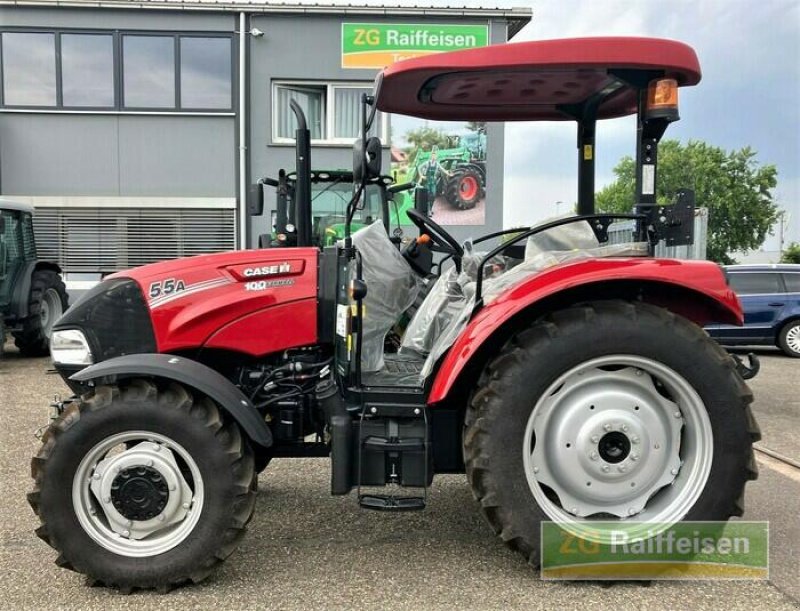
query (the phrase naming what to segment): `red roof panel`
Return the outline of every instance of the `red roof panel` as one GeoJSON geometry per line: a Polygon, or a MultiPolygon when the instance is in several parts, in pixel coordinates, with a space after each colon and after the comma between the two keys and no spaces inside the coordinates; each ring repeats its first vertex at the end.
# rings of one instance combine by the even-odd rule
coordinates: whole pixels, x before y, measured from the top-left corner
{"type": "Polygon", "coordinates": [[[569,120],[574,119],[559,108],[566,105],[580,105],[596,93],[617,88],[599,107],[597,119],[611,118],[636,113],[636,88],[628,84],[622,86],[612,71],[639,71],[646,75],[652,73],[677,79],[680,86],[690,86],[699,82],[701,75],[698,59],[693,49],[686,44],[669,40],[644,38],[608,37],[553,40],[503,44],[468,50],[424,56],[396,63],[384,69],[377,103],[379,110],[431,119],[502,121],[525,120],[569,120]]]}

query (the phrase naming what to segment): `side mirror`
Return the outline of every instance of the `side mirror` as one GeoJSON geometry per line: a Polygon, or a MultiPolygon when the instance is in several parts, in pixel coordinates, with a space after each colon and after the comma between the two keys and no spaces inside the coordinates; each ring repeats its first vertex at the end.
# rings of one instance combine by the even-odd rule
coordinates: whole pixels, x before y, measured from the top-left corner
{"type": "Polygon", "coordinates": [[[417,188],[414,193],[414,209],[422,214],[427,216],[429,211],[428,209],[429,203],[429,195],[427,189],[421,188],[417,188]]]}
{"type": "Polygon", "coordinates": [[[365,178],[369,180],[377,178],[381,175],[382,158],[381,141],[376,137],[372,137],[366,140],[366,146],[363,146],[362,140],[357,140],[354,145],[353,152],[353,165],[354,183],[359,183],[365,178]]]}
{"type": "Polygon", "coordinates": [[[263,183],[260,181],[249,186],[247,197],[248,214],[251,216],[259,216],[263,214],[264,204],[264,200],[263,183]]]}

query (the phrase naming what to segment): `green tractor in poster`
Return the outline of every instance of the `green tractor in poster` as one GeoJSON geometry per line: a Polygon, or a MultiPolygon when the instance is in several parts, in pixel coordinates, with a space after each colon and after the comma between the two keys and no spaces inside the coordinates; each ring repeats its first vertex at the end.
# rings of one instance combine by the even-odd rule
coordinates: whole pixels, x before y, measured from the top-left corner
{"type": "Polygon", "coordinates": [[[451,148],[440,148],[434,147],[429,151],[418,151],[406,180],[427,186],[431,201],[442,195],[450,205],[460,210],[468,210],[473,208],[485,197],[486,177],[486,135],[482,132],[472,132],[459,136],[453,136],[454,144],[451,148]],[[434,170],[431,164],[438,164],[443,171],[434,170]],[[432,186],[426,183],[432,178],[436,181],[432,186]]]}

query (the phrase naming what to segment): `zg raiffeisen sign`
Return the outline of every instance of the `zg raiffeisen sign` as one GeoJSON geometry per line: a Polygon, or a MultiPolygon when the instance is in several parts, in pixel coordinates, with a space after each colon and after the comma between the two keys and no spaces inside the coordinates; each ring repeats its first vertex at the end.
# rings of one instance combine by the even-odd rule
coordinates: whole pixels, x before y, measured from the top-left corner
{"type": "Polygon", "coordinates": [[[436,53],[476,47],[487,46],[489,42],[488,25],[398,24],[342,23],[342,68],[372,68],[381,69],[397,61],[414,57],[436,53]]]}

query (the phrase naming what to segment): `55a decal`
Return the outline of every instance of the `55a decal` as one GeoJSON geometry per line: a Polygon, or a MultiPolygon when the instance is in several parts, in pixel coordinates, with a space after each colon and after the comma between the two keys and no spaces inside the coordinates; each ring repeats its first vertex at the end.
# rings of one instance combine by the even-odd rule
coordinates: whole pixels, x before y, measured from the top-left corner
{"type": "Polygon", "coordinates": [[[157,281],[150,284],[149,291],[149,296],[151,300],[159,297],[166,296],[186,290],[186,288],[184,280],[171,278],[163,281],[157,281]]]}

